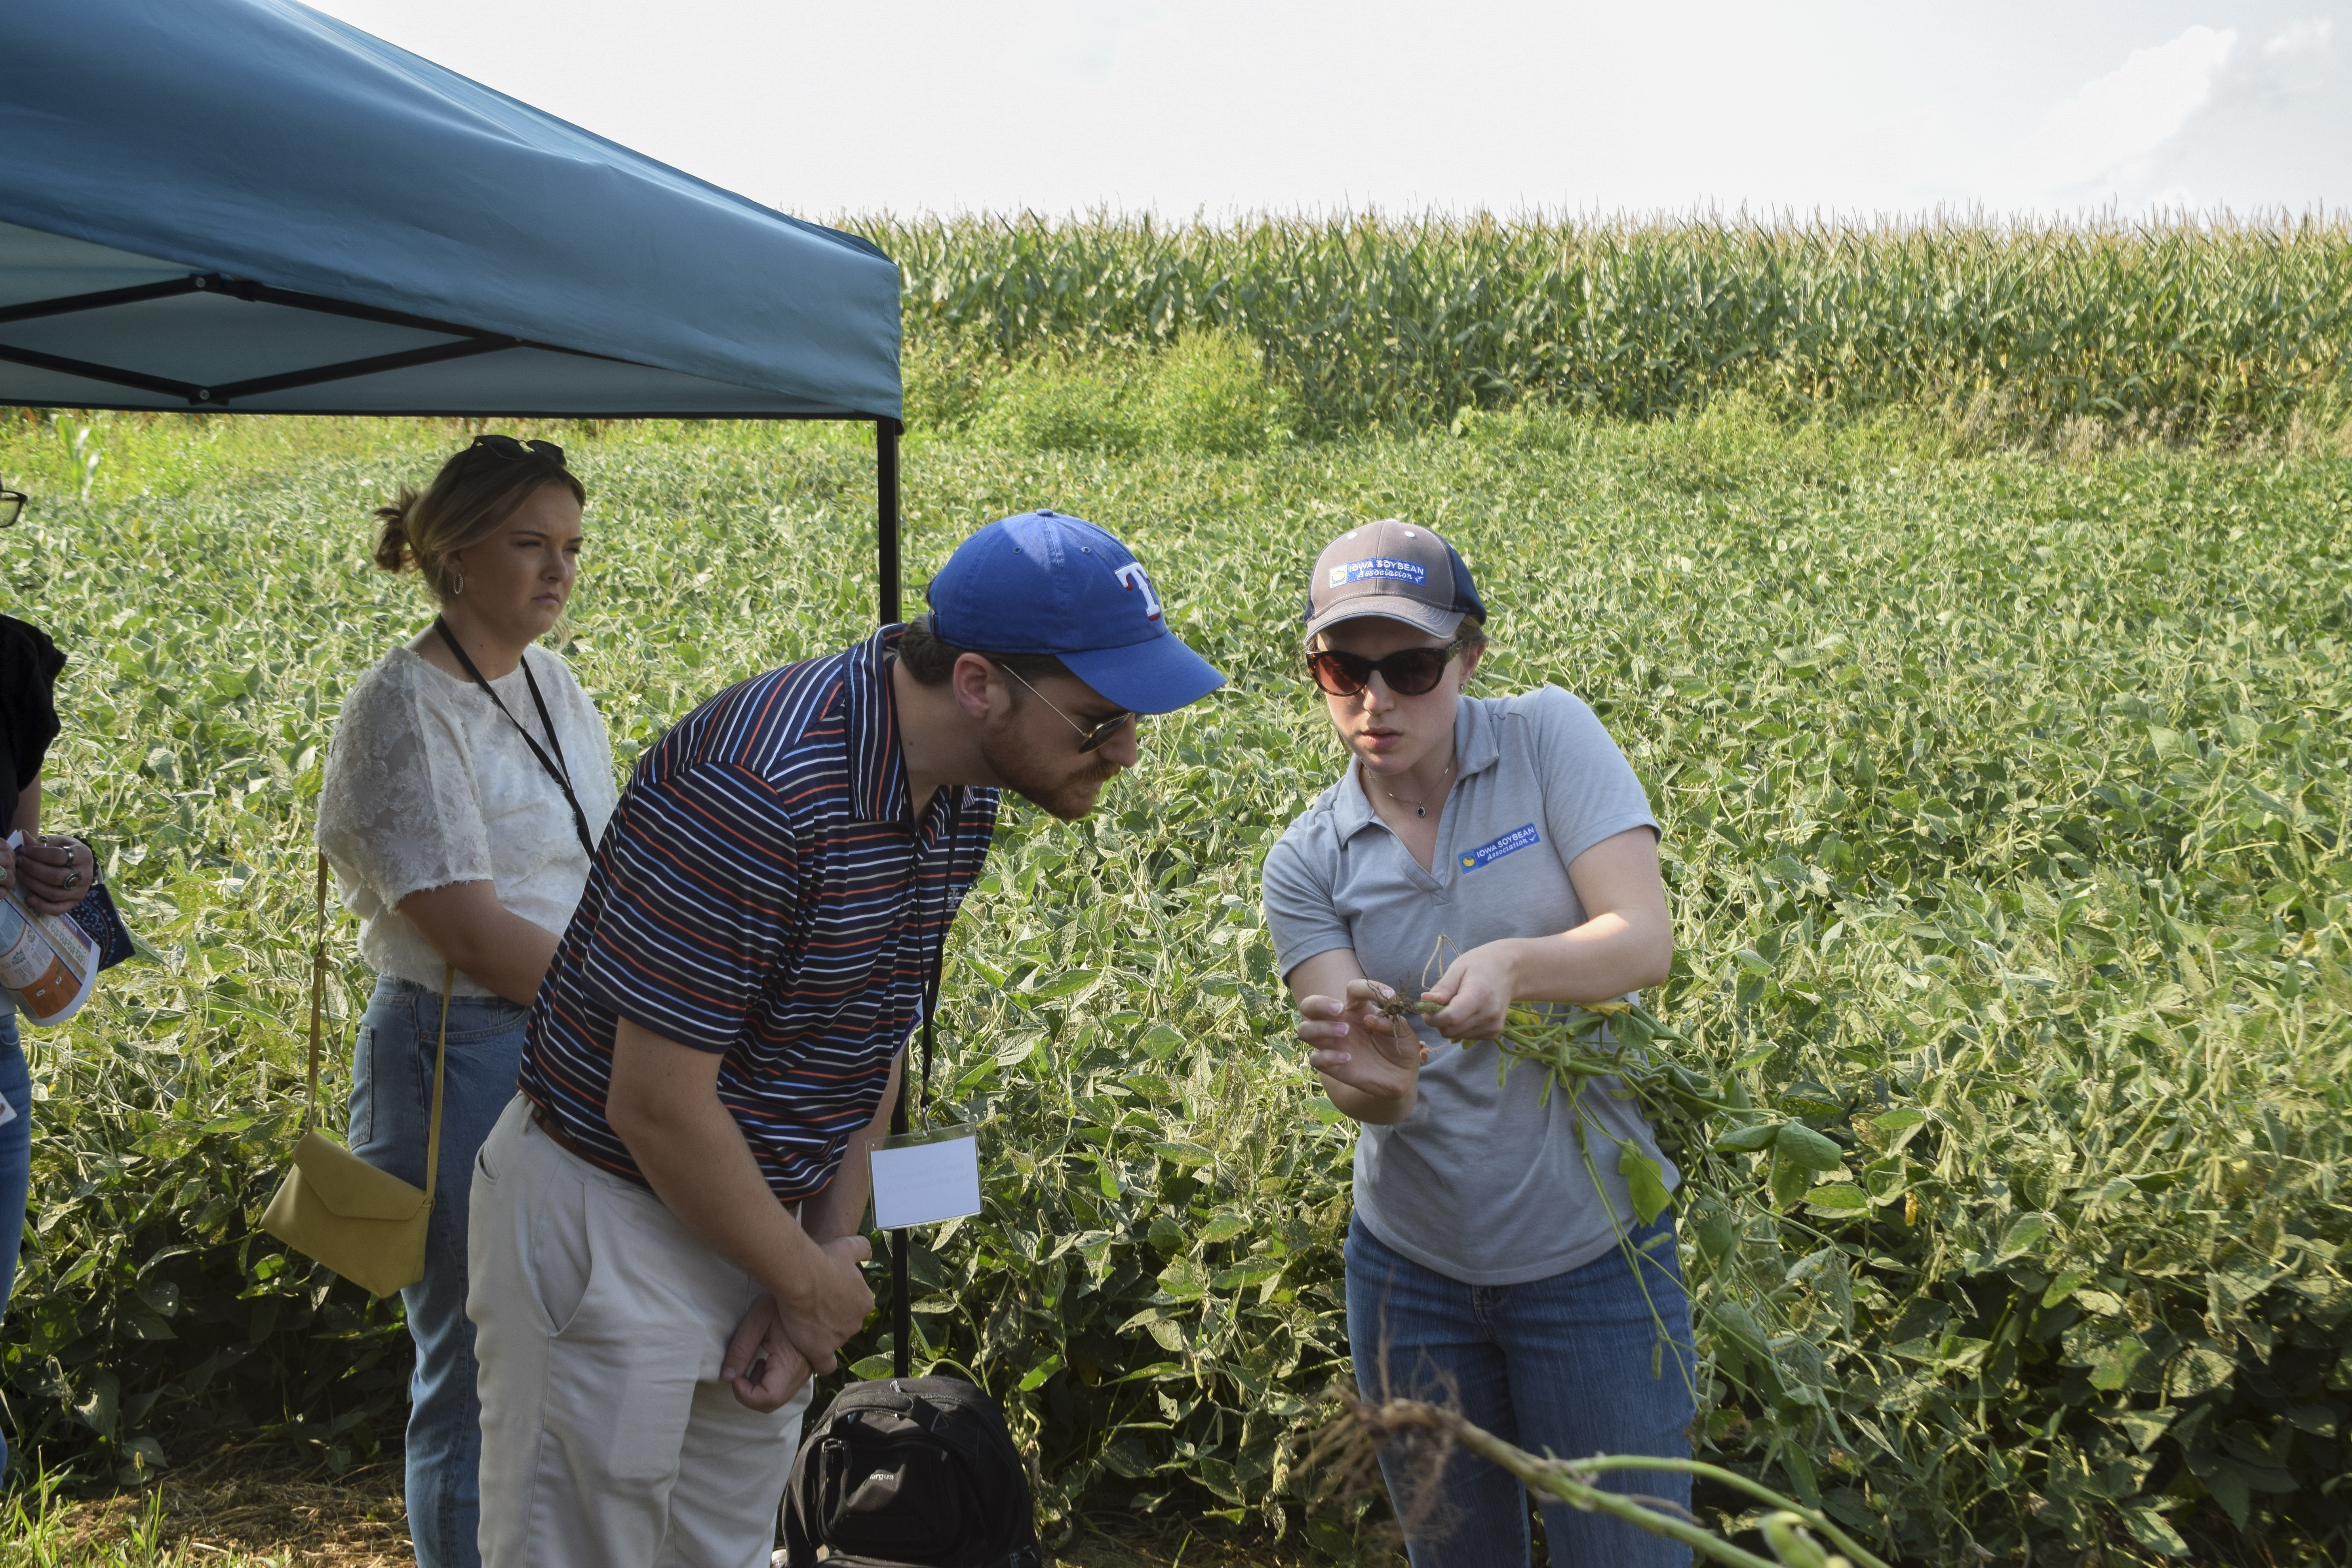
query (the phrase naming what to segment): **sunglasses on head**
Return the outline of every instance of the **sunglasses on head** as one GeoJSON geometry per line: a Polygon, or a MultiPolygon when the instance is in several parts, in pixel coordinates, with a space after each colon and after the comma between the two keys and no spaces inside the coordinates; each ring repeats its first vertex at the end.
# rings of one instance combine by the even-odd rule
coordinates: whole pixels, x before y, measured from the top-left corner
{"type": "Polygon", "coordinates": [[[486,434],[476,437],[471,447],[484,449],[502,458],[520,459],[535,455],[551,462],[558,468],[566,467],[563,447],[553,443],[537,439],[524,441],[501,434],[486,434]]]}
{"type": "Polygon", "coordinates": [[[1392,692],[1401,696],[1420,696],[1435,689],[1449,661],[1466,646],[1466,639],[1458,638],[1441,648],[1422,647],[1403,648],[1376,660],[1357,654],[1336,650],[1310,650],[1307,656],[1308,666],[1320,689],[1332,696],[1352,697],[1364,691],[1373,675],[1378,674],[1392,692]]]}

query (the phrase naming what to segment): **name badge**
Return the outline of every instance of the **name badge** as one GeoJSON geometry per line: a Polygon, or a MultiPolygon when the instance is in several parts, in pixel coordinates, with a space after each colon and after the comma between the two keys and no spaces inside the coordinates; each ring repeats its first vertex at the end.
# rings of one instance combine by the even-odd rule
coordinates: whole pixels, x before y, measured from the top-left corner
{"type": "Polygon", "coordinates": [[[1465,873],[1483,868],[1499,858],[1540,842],[1540,834],[1531,822],[1459,856],[1459,866],[1465,873]]]}
{"type": "Polygon", "coordinates": [[[887,1137],[870,1151],[870,1163],[876,1228],[887,1230],[923,1226],[980,1214],[982,1207],[977,1131],[973,1123],[965,1123],[887,1137]]]}

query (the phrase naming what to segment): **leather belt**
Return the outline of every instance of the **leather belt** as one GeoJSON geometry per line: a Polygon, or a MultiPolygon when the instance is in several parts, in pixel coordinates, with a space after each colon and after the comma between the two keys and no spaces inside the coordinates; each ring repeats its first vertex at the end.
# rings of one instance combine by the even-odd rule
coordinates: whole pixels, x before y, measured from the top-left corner
{"type": "Polygon", "coordinates": [[[534,1104],[531,1114],[532,1120],[539,1129],[542,1132],[560,1148],[575,1159],[593,1165],[597,1163],[591,1160],[553,1122],[544,1110],[534,1104]]]}

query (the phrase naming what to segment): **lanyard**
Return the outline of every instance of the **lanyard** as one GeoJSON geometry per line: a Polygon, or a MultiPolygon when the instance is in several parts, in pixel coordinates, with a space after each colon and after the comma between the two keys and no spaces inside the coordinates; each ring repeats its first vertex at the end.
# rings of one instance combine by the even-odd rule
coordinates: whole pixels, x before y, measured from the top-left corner
{"type": "MultiPolygon", "coordinates": [[[[960,786],[948,786],[959,789],[959,794],[951,797],[943,833],[946,858],[939,904],[939,930],[925,984],[922,1026],[922,1070],[916,1108],[919,1112],[921,1098],[927,1098],[934,1055],[933,1025],[943,975],[944,950],[951,922],[948,906],[956,863],[957,837],[960,827],[960,786]]],[[[903,1092],[893,1118],[893,1133],[907,1131],[907,1097],[903,1092]]]]}
{"type": "Polygon", "coordinates": [[[529,664],[527,655],[519,658],[534,704],[554,751],[553,759],[512,715],[440,616],[436,616],[434,626],[462,668],[521,737],[546,773],[557,784],[569,805],[583,850],[593,861],[596,846],[571,782],[555,727],[529,664]]]}
{"type": "MultiPolygon", "coordinates": [[[[960,792],[951,797],[944,834],[947,862],[941,881],[938,935],[926,984],[922,1022],[923,1053],[920,1095],[927,1095],[933,1058],[933,1027],[943,972],[945,944],[951,921],[948,906],[956,863],[961,797],[960,792]]],[[[894,1377],[909,1376],[911,1346],[910,1289],[908,1233],[902,1229],[890,1234],[894,1377]]],[[[892,1111],[892,1134],[904,1134],[908,1129],[909,1089],[904,1084],[892,1111]]]]}

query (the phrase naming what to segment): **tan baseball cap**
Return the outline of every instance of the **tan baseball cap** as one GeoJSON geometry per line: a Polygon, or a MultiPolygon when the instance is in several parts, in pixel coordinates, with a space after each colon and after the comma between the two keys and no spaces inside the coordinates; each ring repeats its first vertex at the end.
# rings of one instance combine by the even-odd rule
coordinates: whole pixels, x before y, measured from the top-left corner
{"type": "Polygon", "coordinates": [[[1458,552],[1433,531],[1389,518],[1353,528],[1328,543],[1315,562],[1304,621],[1307,637],[1341,620],[1374,615],[1402,621],[1439,637],[1451,638],[1465,616],[1486,615],[1466,566],[1458,552]]]}

